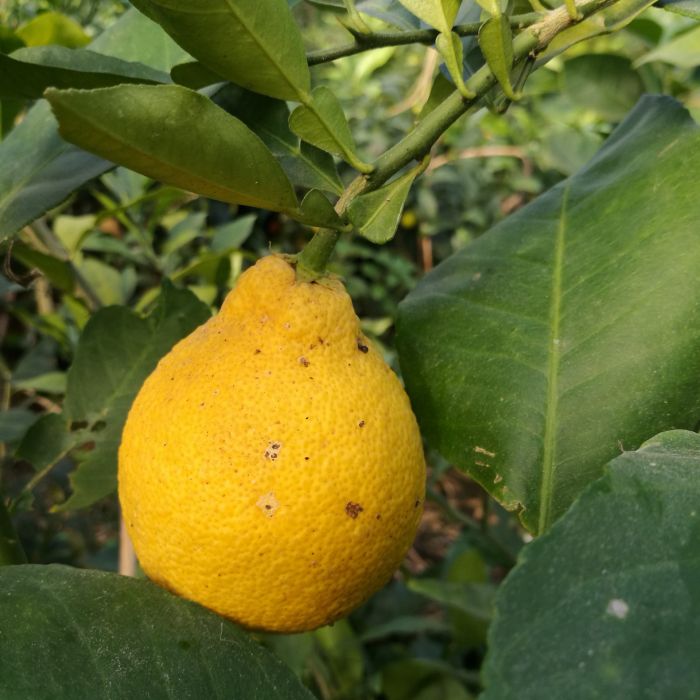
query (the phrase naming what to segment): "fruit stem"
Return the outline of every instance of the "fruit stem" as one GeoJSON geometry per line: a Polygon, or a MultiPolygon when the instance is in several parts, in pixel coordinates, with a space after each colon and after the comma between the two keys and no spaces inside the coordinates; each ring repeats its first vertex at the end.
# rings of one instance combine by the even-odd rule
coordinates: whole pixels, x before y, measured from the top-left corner
{"type": "Polygon", "coordinates": [[[338,231],[324,228],[317,231],[302,251],[296,258],[296,264],[297,278],[303,281],[313,281],[325,273],[327,263],[332,254],[340,235],[338,231]]]}
{"type": "MultiPolygon", "coordinates": [[[[326,274],[326,267],[340,236],[340,232],[332,229],[323,228],[318,230],[300,253],[295,258],[297,278],[303,281],[312,281],[326,274]]],[[[336,212],[342,217],[349,203],[366,188],[368,181],[366,175],[359,175],[346,189],[335,205],[336,212]]]]}

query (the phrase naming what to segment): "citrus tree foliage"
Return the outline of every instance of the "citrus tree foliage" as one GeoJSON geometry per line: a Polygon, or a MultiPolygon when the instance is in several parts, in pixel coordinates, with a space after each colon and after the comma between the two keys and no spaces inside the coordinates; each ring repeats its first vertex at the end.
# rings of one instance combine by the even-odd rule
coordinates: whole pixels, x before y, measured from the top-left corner
{"type": "Polygon", "coordinates": [[[700,140],[697,124],[698,0],[632,0],[569,0],[558,6],[466,0],[201,0],[134,0],[133,7],[73,8],[83,25],[58,11],[69,6],[45,0],[30,7],[0,11],[0,242],[5,260],[0,289],[9,321],[0,323],[0,336],[22,327],[24,339],[3,351],[0,432],[12,478],[0,503],[0,566],[0,609],[0,694],[4,697],[309,697],[298,676],[325,698],[468,699],[483,689],[485,697],[686,697],[696,692],[695,650],[697,435],[700,418],[698,199],[700,140]],[[421,574],[394,581],[349,622],[295,637],[252,637],[231,623],[147,583],[96,572],[26,564],[20,535],[50,479],[64,484],[68,499],[49,496],[52,512],[80,516],[114,502],[117,448],[132,399],[162,356],[209,317],[250,259],[272,243],[289,253],[304,280],[320,279],[335,247],[368,334],[386,339],[394,311],[386,292],[405,297],[417,273],[405,257],[417,242],[425,271],[444,258],[404,299],[397,316],[397,357],[389,343],[382,349],[400,368],[429,449],[431,501],[462,528],[443,561],[421,561],[421,574]],[[491,495],[449,500],[447,460],[475,479],[491,495]],[[396,66],[424,65],[416,84],[395,79],[396,66]],[[30,289],[37,314],[19,302],[30,289]],[[305,226],[316,234],[300,254],[305,226]],[[516,511],[528,538],[503,508],[516,511]]]}

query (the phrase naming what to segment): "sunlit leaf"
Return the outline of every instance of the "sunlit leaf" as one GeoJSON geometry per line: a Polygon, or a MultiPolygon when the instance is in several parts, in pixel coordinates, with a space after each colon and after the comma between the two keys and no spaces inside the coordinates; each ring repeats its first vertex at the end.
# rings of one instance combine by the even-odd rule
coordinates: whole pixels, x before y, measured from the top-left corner
{"type": "Polygon", "coordinates": [[[22,39],[27,46],[35,46],[56,45],[71,48],[79,48],[88,44],[90,39],[81,26],[74,20],[69,17],[58,12],[44,12],[34,17],[16,30],[16,34],[22,39]]]}
{"type": "MultiPolygon", "coordinates": [[[[0,241],[7,239],[25,225],[62,201],[83,183],[111,168],[112,164],[63,141],[58,135],[56,122],[47,103],[43,100],[32,108],[22,121],[0,144],[0,241]]],[[[91,50],[127,61],[139,61],[158,70],[169,71],[172,65],[183,60],[184,54],[160,28],[135,10],[127,12],[90,45],[91,50]]]]}
{"type": "Polygon", "coordinates": [[[462,0],[400,0],[401,4],[411,11],[415,15],[424,22],[437,29],[440,33],[450,34],[462,0]]]}
{"type": "Polygon", "coordinates": [[[372,242],[380,244],[388,241],[395,235],[403,208],[411,186],[416,176],[415,171],[409,171],[403,175],[378,190],[362,195],[352,200],[348,208],[347,213],[349,219],[363,236],[372,242]]]}
{"type": "Polygon", "coordinates": [[[310,77],[301,35],[293,19],[286,0],[204,0],[194,3],[189,0],[134,0],[133,4],[152,19],[158,22],[172,37],[181,46],[204,65],[222,77],[248,89],[281,99],[296,100],[310,90],[310,77]]]}
{"type": "Polygon", "coordinates": [[[57,117],[61,135],[68,140],[102,157],[166,183],[219,200],[278,210],[296,207],[296,196],[284,172],[262,141],[239,120],[227,114],[204,96],[180,86],[118,86],[94,91],[66,91],[48,90],[46,95],[57,117]]]}
{"type": "Polygon", "coordinates": [[[400,305],[397,342],[405,381],[426,438],[448,459],[470,473],[500,502],[519,511],[522,522],[533,532],[545,531],[620,449],[634,448],[650,435],[672,427],[694,427],[700,418],[700,368],[697,351],[700,340],[700,247],[696,245],[700,204],[695,187],[700,175],[700,130],[681,106],[669,98],[644,98],[584,169],[522,209],[435,268],[400,305]]]}
{"type": "Polygon", "coordinates": [[[338,99],[332,91],[323,85],[313,89],[312,96],[313,110],[305,105],[298,106],[292,113],[289,119],[289,128],[302,139],[323,150],[341,156],[355,153],[355,144],[347,120],[338,99]]]}

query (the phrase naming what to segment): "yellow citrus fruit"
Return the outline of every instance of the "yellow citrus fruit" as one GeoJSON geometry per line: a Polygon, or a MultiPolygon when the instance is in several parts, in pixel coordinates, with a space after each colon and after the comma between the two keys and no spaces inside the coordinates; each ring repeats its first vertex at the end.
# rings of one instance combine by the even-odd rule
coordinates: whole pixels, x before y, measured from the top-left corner
{"type": "Polygon", "coordinates": [[[218,314],[174,347],[145,382],[129,413],[119,453],[119,492],[125,522],[144,570],[154,581],[250,628],[295,632],[315,628],[346,615],[388,581],[412,542],[422,511],[425,483],[425,466],[420,436],[408,399],[397,378],[362,332],[348,295],[339,280],[297,281],[294,269],[281,257],[269,256],[244,273],[218,314]]]}

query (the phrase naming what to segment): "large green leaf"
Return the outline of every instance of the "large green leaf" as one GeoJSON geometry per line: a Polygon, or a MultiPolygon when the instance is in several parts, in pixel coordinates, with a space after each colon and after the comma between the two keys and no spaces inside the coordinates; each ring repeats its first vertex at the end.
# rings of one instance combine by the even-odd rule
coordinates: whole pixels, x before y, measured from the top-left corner
{"type": "Polygon", "coordinates": [[[697,662],[700,643],[700,435],[683,431],[666,432],[645,443],[637,452],[625,452],[610,463],[604,476],[589,487],[550,532],[529,545],[499,591],[483,678],[487,687],[482,700],[564,698],[575,700],[647,698],[697,698],[700,687],[700,666],[697,662]]]}
{"type": "Polygon", "coordinates": [[[0,618],[3,627],[0,636],[0,696],[5,700],[79,700],[141,698],[271,700],[312,700],[312,696],[280,661],[232,623],[199,606],[175,596],[149,582],[96,571],[85,571],[56,565],[42,566],[23,565],[0,568],[0,618]]]}
{"type": "Polygon", "coordinates": [[[692,428],[700,418],[700,249],[697,224],[700,214],[696,184],[700,176],[700,130],[681,106],[671,98],[644,98],[587,166],[438,266],[400,306],[397,340],[404,377],[425,435],[443,455],[470,473],[506,507],[519,510],[522,522],[534,533],[546,530],[621,447],[633,448],[650,435],[669,428],[692,428]]]}
{"type": "Polygon", "coordinates": [[[282,99],[297,100],[310,90],[310,78],[302,38],[285,0],[200,0],[196,3],[186,0],[134,0],[133,4],[163,27],[175,41],[203,64],[222,77],[251,90],[282,99]]]}
{"type": "Polygon", "coordinates": [[[125,307],[118,306],[102,308],[89,321],[82,333],[68,377],[68,384],[64,407],[64,420],[79,430],[88,430],[94,444],[70,479],[74,492],[60,510],[83,507],[112,492],[116,486],[117,452],[122,430],[129,408],[142,383],[155,367],[158,361],[176,342],[209,318],[209,308],[187,290],[178,290],[166,281],[155,309],[147,318],[141,318],[125,307]]]}
{"type": "Polygon", "coordinates": [[[147,83],[170,82],[168,75],[139,63],[127,62],[84,49],[73,50],[58,46],[23,48],[8,56],[0,54],[0,97],[35,99],[41,97],[45,89],[50,86],[62,88],[92,88],[105,87],[122,83],[147,83]]]}
{"type": "MultiPolygon", "coordinates": [[[[62,201],[74,190],[87,181],[112,167],[111,163],[81,150],[62,140],[58,135],[56,122],[47,103],[43,100],[33,107],[19,125],[0,144],[0,241],[5,240],[25,225],[62,201]]],[[[127,61],[140,61],[157,70],[169,71],[172,66],[182,61],[185,55],[160,28],[135,10],[130,10],[90,45],[91,50],[127,61]]]]}
{"type": "Polygon", "coordinates": [[[292,186],[281,167],[261,140],[239,120],[222,110],[201,94],[180,86],[121,85],[116,87],[87,91],[48,89],[46,95],[59,122],[60,133],[67,140],[102,157],[166,183],[219,200],[275,210],[296,209],[297,201],[292,186]]]}

